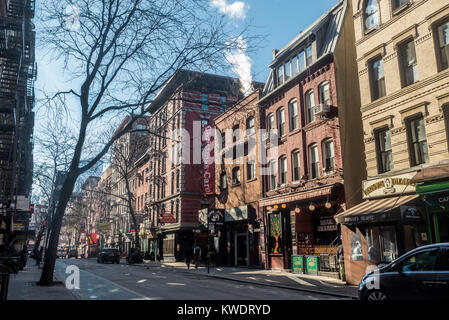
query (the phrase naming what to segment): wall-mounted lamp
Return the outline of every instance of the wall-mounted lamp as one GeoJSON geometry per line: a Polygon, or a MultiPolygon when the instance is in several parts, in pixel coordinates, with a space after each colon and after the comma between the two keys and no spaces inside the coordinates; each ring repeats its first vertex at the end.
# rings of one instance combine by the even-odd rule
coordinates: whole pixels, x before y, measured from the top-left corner
{"type": "Polygon", "coordinates": [[[275,210],[278,209],[278,205],[274,205],[273,207],[275,210]]]}
{"type": "Polygon", "coordinates": [[[313,203],[312,202],[309,206],[309,210],[312,211],[316,210],[315,209],[315,207],[313,203]]]}
{"type": "Polygon", "coordinates": [[[271,211],[272,209],[272,207],[270,206],[268,206],[266,207],[267,211],[271,211]]]}
{"type": "Polygon", "coordinates": [[[328,209],[330,209],[332,206],[330,202],[328,200],[325,204],[325,207],[328,209]]]}
{"type": "Polygon", "coordinates": [[[287,206],[286,204],[282,204],[281,206],[284,210],[287,206]]]}
{"type": "Polygon", "coordinates": [[[301,210],[298,206],[296,206],[295,211],[295,213],[299,214],[301,210]]]}

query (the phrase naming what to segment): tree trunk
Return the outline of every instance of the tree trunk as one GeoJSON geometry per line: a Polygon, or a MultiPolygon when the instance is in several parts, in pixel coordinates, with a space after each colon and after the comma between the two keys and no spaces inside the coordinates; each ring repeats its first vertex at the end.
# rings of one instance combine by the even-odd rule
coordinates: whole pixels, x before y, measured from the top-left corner
{"type": "Polygon", "coordinates": [[[35,254],[39,252],[39,248],[40,244],[44,231],[44,226],[40,226],[42,227],[40,229],[37,237],[36,240],[33,250],[34,255],[35,254]]]}
{"type": "Polygon", "coordinates": [[[40,278],[39,285],[46,286],[50,286],[53,282],[53,278],[58,244],[59,240],[59,236],[66,207],[69,200],[72,194],[75,183],[77,176],[73,173],[69,172],[61,190],[57,207],[52,222],[49,242],[48,247],[45,254],[45,260],[42,273],[40,278]]]}

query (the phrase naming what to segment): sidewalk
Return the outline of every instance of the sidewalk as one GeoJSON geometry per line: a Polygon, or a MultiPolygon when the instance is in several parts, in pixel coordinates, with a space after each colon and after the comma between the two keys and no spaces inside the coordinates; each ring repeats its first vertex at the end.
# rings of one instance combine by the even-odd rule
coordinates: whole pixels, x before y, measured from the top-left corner
{"type": "MultiPolygon", "coordinates": [[[[43,286],[39,286],[35,283],[40,280],[42,269],[38,269],[34,259],[28,258],[26,267],[17,274],[10,274],[8,295],[7,299],[10,300],[76,300],[77,298],[71,291],[66,289],[64,285],[60,284],[48,287],[43,286]]],[[[64,279],[59,272],[55,270],[54,279],[56,281],[63,281],[64,279]]]]}
{"type": "Polygon", "coordinates": [[[266,286],[291,289],[293,290],[304,291],[315,293],[326,294],[341,297],[356,299],[358,298],[358,289],[356,286],[348,285],[344,282],[336,279],[326,277],[301,274],[296,274],[281,270],[268,270],[243,267],[219,267],[211,266],[209,274],[207,272],[207,267],[203,266],[196,269],[191,264],[191,269],[188,271],[186,264],[182,262],[166,263],[162,262],[146,261],[142,264],[133,264],[133,266],[145,267],[149,268],[154,267],[171,268],[177,271],[223,279],[266,286]]]}

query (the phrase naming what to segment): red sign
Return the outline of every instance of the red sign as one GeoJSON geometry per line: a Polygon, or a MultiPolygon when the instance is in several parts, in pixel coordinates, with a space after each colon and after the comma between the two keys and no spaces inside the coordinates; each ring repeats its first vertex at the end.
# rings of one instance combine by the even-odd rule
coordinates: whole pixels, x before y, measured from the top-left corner
{"type": "Polygon", "coordinates": [[[207,125],[204,127],[203,140],[205,142],[202,157],[202,182],[203,190],[205,195],[210,195],[215,194],[215,188],[214,183],[215,179],[214,156],[214,129],[212,125],[207,125]]]}
{"type": "Polygon", "coordinates": [[[163,214],[162,212],[159,222],[162,223],[175,223],[176,221],[175,217],[170,213],[168,212],[164,212],[163,214]]]}

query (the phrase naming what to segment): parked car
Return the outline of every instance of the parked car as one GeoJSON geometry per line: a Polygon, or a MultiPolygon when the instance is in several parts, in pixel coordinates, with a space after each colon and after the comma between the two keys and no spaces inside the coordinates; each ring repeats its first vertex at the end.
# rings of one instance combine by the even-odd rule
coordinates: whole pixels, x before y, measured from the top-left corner
{"type": "Polygon", "coordinates": [[[449,299],[449,243],[440,243],[419,247],[410,251],[386,265],[378,269],[365,274],[359,286],[359,299],[364,300],[422,300],[449,299]]]}
{"type": "Polygon", "coordinates": [[[73,250],[69,250],[67,258],[69,259],[73,257],[77,259],[78,259],[78,251],[75,249],[71,249],[73,250]]]}
{"type": "Polygon", "coordinates": [[[97,256],[97,263],[99,263],[110,262],[119,264],[120,262],[120,253],[118,249],[106,248],[102,250],[101,250],[97,256]]]}
{"type": "Polygon", "coordinates": [[[67,254],[66,250],[62,249],[58,249],[57,252],[57,258],[62,258],[62,259],[66,258],[67,254]]]}

